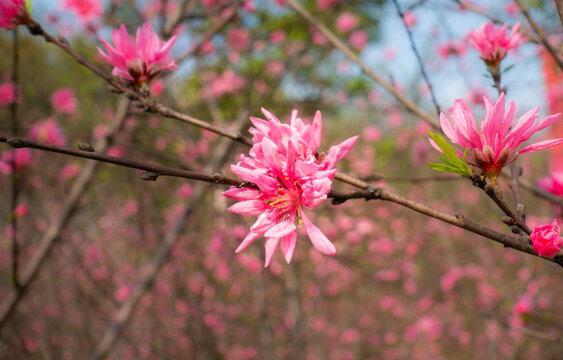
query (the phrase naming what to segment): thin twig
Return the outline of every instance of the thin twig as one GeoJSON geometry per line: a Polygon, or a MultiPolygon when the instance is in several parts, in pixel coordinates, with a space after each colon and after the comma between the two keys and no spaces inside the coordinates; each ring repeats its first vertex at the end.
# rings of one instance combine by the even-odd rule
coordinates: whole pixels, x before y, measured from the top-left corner
{"type": "Polygon", "coordinates": [[[509,225],[514,225],[523,230],[526,234],[530,235],[532,231],[530,227],[522,221],[522,220],[510,207],[504,200],[501,191],[494,185],[485,177],[481,177],[477,175],[472,178],[473,182],[473,185],[482,189],[495,203],[507,216],[511,218],[511,222],[513,223],[509,225]]]}
{"type": "Polygon", "coordinates": [[[512,192],[516,209],[517,215],[522,222],[526,224],[525,206],[523,203],[519,188],[519,179],[522,174],[522,168],[518,166],[513,162],[510,166],[511,178],[511,182],[508,184],[512,192]]]}
{"type": "Polygon", "coordinates": [[[557,52],[549,42],[545,34],[541,28],[533,19],[528,9],[525,5],[521,0],[514,0],[536,33],[540,39],[541,43],[550,54],[553,58],[561,70],[563,70],[563,61],[557,52]]]}
{"type": "Polygon", "coordinates": [[[360,66],[363,72],[370,77],[398,100],[406,109],[422,119],[433,127],[439,130],[439,124],[435,118],[425,112],[418,106],[404,95],[399,92],[394,86],[368,67],[354,52],[350,47],[341,40],[319,20],[303,7],[296,0],[286,0],[286,3],[312,25],[316,27],[335,47],[341,51],[353,62],[360,66]]]}
{"type": "Polygon", "coordinates": [[[407,24],[404,18],[404,14],[401,9],[399,5],[397,0],[393,0],[394,5],[407,33],[410,44],[412,49],[414,53],[422,76],[425,82],[429,89],[432,101],[436,109],[438,116],[441,112],[441,110],[437,100],[432,86],[426,71],[424,63],[416,46],[411,29],[407,24]]]}

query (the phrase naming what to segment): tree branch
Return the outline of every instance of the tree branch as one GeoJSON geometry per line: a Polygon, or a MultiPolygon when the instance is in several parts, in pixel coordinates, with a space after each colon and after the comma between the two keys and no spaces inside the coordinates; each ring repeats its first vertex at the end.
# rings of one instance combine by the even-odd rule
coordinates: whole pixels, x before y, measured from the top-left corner
{"type": "Polygon", "coordinates": [[[521,0],[514,0],[536,33],[540,39],[541,43],[550,54],[553,58],[561,70],[563,70],[563,61],[557,52],[549,42],[545,34],[541,28],[533,19],[528,9],[525,5],[521,0]]]}

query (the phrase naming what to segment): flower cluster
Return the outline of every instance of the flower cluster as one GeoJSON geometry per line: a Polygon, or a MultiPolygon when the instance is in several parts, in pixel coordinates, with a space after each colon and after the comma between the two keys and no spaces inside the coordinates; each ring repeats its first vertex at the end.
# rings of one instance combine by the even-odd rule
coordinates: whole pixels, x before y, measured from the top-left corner
{"type": "Polygon", "coordinates": [[[106,50],[107,54],[98,47],[98,50],[104,59],[114,66],[112,74],[119,77],[123,81],[132,83],[138,85],[144,84],[149,82],[163,71],[171,71],[179,68],[169,54],[177,38],[174,36],[166,42],[161,41],[156,33],[152,31],[150,22],[146,22],[142,27],[137,30],[135,42],[133,42],[126,29],[125,25],[121,25],[120,29],[112,31],[113,46],[100,37],[100,39],[106,50]]]}
{"type": "Polygon", "coordinates": [[[29,13],[24,0],[0,0],[0,28],[5,28],[9,30],[14,28],[19,25],[26,24],[30,21],[29,13]]]}
{"type": "Polygon", "coordinates": [[[481,53],[481,60],[482,58],[489,67],[497,67],[506,55],[508,50],[516,48],[525,40],[518,31],[520,24],[519,22],[514,26],[508,36],[506,34],[508,28],[508,24],[505,24],[501,27],[495,27],[492,22],[488,22],[480,27],[480,28],[469,33],[468,38],[469,43],[478,51],[481,53]]]}
{"type": "Polygon", "coordinates": [[[271,112],[261,109],[267,120],[251,118],[254,127],[249,130],[253,135],[253,145],[248,156],[241,155],[239,163],[231,166],[232,171],[244,180],[255,184],[259,189],[241,188],[232,188],[222,194],[239,201],[227,210],[243,215],[257,215],[258,219],[250,229],[249,233],[236,250],[237,253],[243,250],[259,237],[266,237],[265,247],[266,251],[265,267],[270,264],[274,252],[280,243],[285,260],[289,263],[293,255],[297,239],[296,227],[303,224],[314,247],[322,253],[329,255],[335,254],[335,247],[322,232],[319,228],[312,224],[303,209],[313,209],[326,199],[330,191],[333,178],[337,171],[334,167],[337,162],[349,153],[357,140],[357,136],[348,139],[336,146],[332,146],[326,154],[319,154],[317,150],[321,143],[322,123],[321,113],[317,112],[311,125],[304,123],[295,110],[291,114],[290,124],[282,124],[271,112]]]}
{"type": "Polygon", "coordinates": [[[481,129],[478,130],[470,108],[462,99],[456,100],[454,106],[448,110],[450,119],[443,113],[440,114],[440,124],[443,132],[452,142],[468,150],[468,163],[479,168],[491,179],[496,179],[502,168],[516,160],[518,154],[540,150],[563,143],[563,138],[543,141],[529,145],[517,150],[518,146],[529,139],[534,133],[538,132],[551,125],[559,119],[560,114],[551,115],[537,122],[539,107],[534,108],[523,115],[518,119],[514,126],[511,125],[517,108],[512,100],[505,111],[505,95],[502,93],[495,105],[487,96],[483,97],[486,113],[485,118],[481,123],[481,129]]]}
{"type": "Polygon", "coordinates": [[[537,226],[534,230],[530,236],[533,246],[534,250],[538,255],[548,257],[553,257],[558,254],[563,245],[563,240],[560,234],[560,228],[557,224],[557,221],[554,219],[552,224],[545,224],[537,226]]]}

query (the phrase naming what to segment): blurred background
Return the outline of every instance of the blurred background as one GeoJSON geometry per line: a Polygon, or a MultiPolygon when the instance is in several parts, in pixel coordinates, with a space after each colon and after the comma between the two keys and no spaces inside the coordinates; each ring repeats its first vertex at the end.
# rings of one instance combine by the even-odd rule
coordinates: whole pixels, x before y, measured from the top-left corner
{"type": "MultiPolygon", "coordinates": [[[[9,311],[1,312],[0,349],[1,359],[73,359],[90,357],[124,359],[560,359],[563,348],[563,309],[561,269],[552,263],[501,246],[451,226],[383,201],[349,201],[339,206],[324,202],[310,216],[337,248],[337,256],[329,257],[316,252],[301,230],[294,259],[288,266],[278,252],[265,270],[262,238],[238,255],[234,251],[255,220],[225,211],[233,203],[221,195],[226,187],[161,176],[156,182],[142,181],[138,171],[35,150],[19,149],[17,169],[6,166],[13,152],[6,144],[0,144],[0,304],[15,304],[9,311]],[[13,229],[10,200],[13,175],[18,177],[19,189],[16,217],[20,275],[24,273],[44,243],[51,243],[31,285],[14,300],[11,252],[13,229]]],[[[98,55],[99,37],[110,40],[112,30],[124,23],[131,34],[147,20],[164,40],[178,36],[172,54],[181,69],[163,74],[151,83],[151,95],[171,108],[248,136],[249,116],[262,117],[261,106],[287,121],[293,108],[308,122],[318,109],[323,113],[323,150],[356,134],[361,136],[353,151],[339,165],[342,170],[449,213],[460,212],[481,224],[509,234],[500,210],[469,182],[461,178],[431,171],[426,164],[439,158],[426,139],[428,125],[402,107],[283,1],[164,0],[160,1],[32,0],[32,16],[50,33],[65,37],[74,49],[109,73],[112,68],[98,55]]],[[[189,124],[143,112],[58,48],[19,28],[18,135],[69,147],[86,142],[112,155],[188,170],[232,174],[228,166],[249,150],[189,124]]],[[[466,34],[492,18],[514,25],[518,20],[529,34],[534,34],[513,1],[399,1],[442,111],[452,106],[455,99],[464,98],[479,120],[484,114],[482,95],[498,98],[478,53],[467,44],[466,34]]],[[[365,63],[429,113],[438,116],[410,44],[405,26],[392,1],[309,0],[300,2],[360,55],[365,63]]],[[[527,41],[503,61],[502,84],[507,87],[507,99],[515,101],[519,116],[539,105],[541,117],[561,111],[563,95],[560,72],[540,45],[527,41]]],[[[0,32],[0,135],[13,134],[9,119],[11,102],[3,92],[11,81],[13,55],[12,31],[0,32]]],[[[533,183],[563,165],[561,149],[518,157],[526,179],[533,183]]],[[[561,35],[561,25],[552,1],[530,0],[525,2],[547,34],[561,35]]],[[[530,226],[550,222],[562,212],[549,202],[523,191],[530,226]]],[[[506,182],[501,183],[508,202],[513,203],[506,182]]],[[[550,136],[563,135],[563,125],[557,125],[550,136]]],[[[343,190],[350,188],[335,181],[332,187],[343,190]]]]}

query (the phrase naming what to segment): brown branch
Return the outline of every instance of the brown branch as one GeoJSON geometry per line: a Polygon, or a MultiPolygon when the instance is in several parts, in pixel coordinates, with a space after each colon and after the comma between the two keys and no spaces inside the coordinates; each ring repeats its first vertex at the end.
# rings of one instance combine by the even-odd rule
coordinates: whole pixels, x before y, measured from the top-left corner
{"type": "Polygon", "coordinates": [[[473,185],[483,190],[495,203],[511,220],[507,221],[507,225],[514,225],[529,235],[533,231],[522,220],[510,207],[504,200],[503,196],[500,190],[494,185],[485,177],[477,176],[472,177],[473,185]]]}
{"type": "Polygon", "coordinates": [[[555,0],[555,4],[557,9],[561,24],[563,25],[563,0],[555,0]]]}
{"type": "Polygon", "coordinates": [[[113,91],[124,94],[131,100],[136,102],[135,105],[148,112],[158,113],[165,117],[173,118],[179,120],[192,124],[201,128],[242,143],[251,145],[251,141],[240,133],[233,133],[212,125],[204,121],[179,112],[169,108],[161,104],[155,99],[151,99],[148,95],[138,90],[126,86],[109,75],[87,60],[73,49],[64,38],[57,38],[44,31],[38,23],[33,20],[28,28],[33,35],[41,36],[48,42],[55,44],[77,60],[78,63],[84,66],[103,79],[113,88],[113,91]]]}
{"type": "Polygon", "coordinates": [[[526,222],[525,207],[523,203],[519,188],[519,179],[523,171],[522,167],[516,166],[515,161],[510,165],[511,177],[511,182],[508,184],[512,192],[518,218],[524,223],[526,222]]]}
{"type": "MultiPolygon", "coordinates": [[[[327,196],[332,199],[333,204],[340,204],[353,199],[373,200],[378,199],[393,202],[415,211],[459,227],[520,251],[537,256],[529,242],[523,241],[519,238],[512,237],[478,225],[459,214],[454,216],[439,211],[394,193],[389,190],[373,186],[363,181],[338,172],[334,178],[363,189],[349,192],[343,192],[332,190],[327,196]]],[[[210,183],[242,187],[257,188],[255,184],[227,177],[220,173],[216,173],[212,175],[144,163],[144,162],[113,157],[96,152],[77,150],[48,144],[44,144],[25,139],[7,139],[0,136],[0,142],[6,142],[13,146],[23,146],[106,162],[122,166],[144,170],[149,172],[144,180],[155,180],[160,176],[174,176],[192,179],[210,183]]],[[[530,235],[531,231],[527,225],[519,223],[517,217],[500,196],[496,193],[492,184],[484,184],[483,189],[508,216],[515,219],[514,223],[530,235]]],[[[563,254],[550,260],[563,266],[563,254]]]]}
{"type": "Polygon", "coordinates": [[[111,156],[101,152],[76,149],[44,143],[22,138],[6,138],[0,135],[0,142],[4,142],[15,148],[19,148],[26,147],[78,157],[84,158],[145,171],[148,172],[141,175],[141,179],[154,181],[160,176],[167,176],[184,178],[225,185],[236,186],[254,187],[254,185],[235,179],[226,177],[220,173],[209,175],[197,172],[150,164],[142,161],[134,160],[111,156]]]}
{"type": "Polygon", "coordinates": [[[422,119],[436,129],[440,128],[437,120],[432,116],[423,111],[420,107],[404,95],[399,92],[394,86],[368,67],[354,52],[350,47],[341,40],[319,20],[316,18],[296,1],[294,0],[286,0],[287,4],[312,25],[316,27],[334,46],[341,51],[353,62],[360,66],[363,72],[370,77],[398,100],[406,109],[422,119]]]}
{"type": "Polygon", "coordinates": [[[540,39],[541,43],[550,54],[553,58],[561,70],[563,70],[563,61],[557,52],[549,42],[545,34],[541,28],[533,19],[528,9],[525,5],[521,0],[513,0],[518,6],[540,39]]]}

